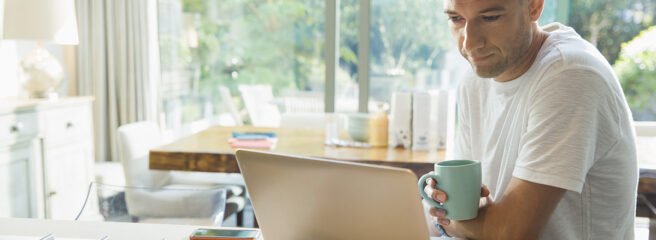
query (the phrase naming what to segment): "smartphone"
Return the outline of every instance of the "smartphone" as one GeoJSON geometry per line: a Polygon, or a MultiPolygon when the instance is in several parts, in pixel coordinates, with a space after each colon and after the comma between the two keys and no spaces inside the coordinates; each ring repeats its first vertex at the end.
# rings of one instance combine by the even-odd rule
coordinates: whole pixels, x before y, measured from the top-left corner
{"type": "Polygon", "coordinates": [[[260,235],[260,230],[255,229],[247,230],[222,229],[203,229],[201,228],[194,231],[190,237],[190,240],[257,240],[260,235]]]}

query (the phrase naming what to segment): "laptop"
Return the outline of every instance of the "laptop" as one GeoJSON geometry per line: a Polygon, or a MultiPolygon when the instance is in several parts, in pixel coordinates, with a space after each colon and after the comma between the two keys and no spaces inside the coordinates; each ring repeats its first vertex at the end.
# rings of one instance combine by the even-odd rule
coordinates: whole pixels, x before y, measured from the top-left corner
{"type": "Polygon", "coordinates": [[[404,239],[429,239],[429,233],[417,185],[417,176],[411,171],[406,169],[279,154],[240,149],[236,151],[236,158],[250,195],[253,209],[265,240],[329,240],[338,239],[342,240],[385,239],[395,240],[404,239]]]}

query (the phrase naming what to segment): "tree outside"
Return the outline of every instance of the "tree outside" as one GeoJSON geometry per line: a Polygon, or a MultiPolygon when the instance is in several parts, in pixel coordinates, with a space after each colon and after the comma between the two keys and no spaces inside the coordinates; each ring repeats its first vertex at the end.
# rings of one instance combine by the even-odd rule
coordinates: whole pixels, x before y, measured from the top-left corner
{"type": "Polygon", "coordinates": [[[164,83],[179,83],[166,86],[172,90],[162,93],[163,105],[183,99],[193,99],[182,104],[182,122],[189,122],[225,111],[218,90],[218,86],[226,86],[238,97],[237,84],[270,84],[276,93],[287,91],[302,91],[323,92],[324,77],[318,70],[324,68],[323,48],[324,40],[323,29],[324,17],[324,0],[283,1],[243,0],[159,0],[160,45],[162,73],[164,83]],[[208,103],[213,109],[208,112],[203,110],[208,103]],[[204,101],[194,103],[195,98],[204,101]],[[163,76],[173,76],[170,80],[163,76]]]}
{"type": "MultiPolygon", "coordinates": [[[[217,86],[222,85],[237,93],[236,86],[240,84],[271,84],[276,95],[298,92],[306,92],[322,96],[325,84],[324,42],[325,0],[159,0],[160,12],[160,51],[162,55],[162,70],[165,81],[177,84],[164,84],[173,88],[161,95],[166,98],[177,100],[192,95],[211,100],[215,114],[222,111],[217,86]]],[[[404,81],[399,84],[412,86],[417,71],[421,69],[435,70],[441,67],[444,54],[451,44],[451,38],[446,27],[446,17],[441,14],[441,2],[437,0],[411,0],[403,1],[381,0],[372,2],[371,39],[371,62],[372,76],[381,75],[399,77],[404,81]]],[[[351,83],[352,87],[357,81],[357,61],[359,0],[342,0],[340,7],[340,72],[338,81],[351,83]]],[[[184,122],[205,117],[204,104],[190,104],[188,100],[184,105],[184,122]]]]}
{"type": "Polygon", "coordinates": [[[569,24],[583,37],[599,49],[612,65],[617,59],[621,49],[621,44],[632,39],[643,30],[655,24],[654,14],[656,11],[656,2],[652,0],[572,0],[570,4],[570,8],[569,24]]]}
{"type": "Polygon", "coordinates": [[[633,115],[636,120],[656,120],[656,25],[644,31],[630,42],[623,43],[621,54],[614,66],[615,71],[622,84],[626,97],[627,101],[633,112],[633,115]]]}

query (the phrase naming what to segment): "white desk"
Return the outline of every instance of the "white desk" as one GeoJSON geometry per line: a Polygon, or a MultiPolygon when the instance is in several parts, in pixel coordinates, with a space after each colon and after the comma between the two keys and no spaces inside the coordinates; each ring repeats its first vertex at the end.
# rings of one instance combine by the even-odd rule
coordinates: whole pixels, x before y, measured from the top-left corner
{"type": "MultiPolygon", "coordinates": [[[[64,238],[100,239],[106,236],[111,240],[160,240],[164,239],[169,240],[188,240],[191,232],[202,226],[182,225],[156,224],[134,223],[100,222],[69,221],[36,219],[14,218],[0,218],[0,240],[5,240],[2,236],[30,236],[37,240],[41,237],[51,233],[56,239],[64,238]]],[[[221,229],[236,229],[238,228],[225,228],[221,229]]]]}

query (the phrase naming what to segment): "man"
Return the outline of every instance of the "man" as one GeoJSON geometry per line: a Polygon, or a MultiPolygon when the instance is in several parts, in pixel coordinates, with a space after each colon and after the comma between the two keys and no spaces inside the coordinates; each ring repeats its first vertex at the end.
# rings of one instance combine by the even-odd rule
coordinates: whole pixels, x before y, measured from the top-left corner
{"type": "MultiPolygon", "coordinates": [[[[477,218],[465,221],[453,221],[443,218],[447,212],[436,208],[430,208],[430,214],[436,218],[436,227],[448,235],[476,239],[633,239],[633,230],[637,181],[637,165],[631,116],[619,83],[610,66],[596,48],[586,42],[571,28],[556,23],[541,30],[536,23],[543,9],[544,0],[444,0],[451,30],[458,43],[460,51],[480,78],[462,81],[458,93],[459,111],[459,125],[454,152],[455,159],[473,159],[482,161],[483,183],[481,205],[477,218]]],[[[448,194],[435,189],[435,181],[429,178],[425,192],[438,202],[448,201],[448,194]]]]}

